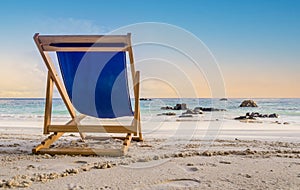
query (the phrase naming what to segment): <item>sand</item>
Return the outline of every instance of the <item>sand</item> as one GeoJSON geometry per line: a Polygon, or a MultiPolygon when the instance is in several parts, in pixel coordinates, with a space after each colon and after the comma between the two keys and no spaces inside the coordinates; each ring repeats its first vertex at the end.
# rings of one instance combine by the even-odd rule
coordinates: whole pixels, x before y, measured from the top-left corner
{"type": "MultiPolygon", "coordinates": [[[[295,141],[279,141],[279,138],[274,140],[251,140],[239,139],[235,133],[236,138],[230,137],[222,139],[206,140],[197,137],[189,138],[173,136],[169,138],[159,138],[153,134],[145,135],[145,142],[133,142],[126,156],[116,158],[93,156],[86,157],[82,156],[48,155],[31,155],[31,148],[39,143],[44,138],[40,128],[5,128],[1,127],[0,155],[1,162],[0,179],[0,188],[9,188],[46,189],[300,189],[300,143],[295,141]]],[[[78,135],[67,135],[56,145],[60,146],[77,145],[82,144],[78,135]]],[[[118,141],[109,139],[100,143],[118,145],[118,141]]]]}

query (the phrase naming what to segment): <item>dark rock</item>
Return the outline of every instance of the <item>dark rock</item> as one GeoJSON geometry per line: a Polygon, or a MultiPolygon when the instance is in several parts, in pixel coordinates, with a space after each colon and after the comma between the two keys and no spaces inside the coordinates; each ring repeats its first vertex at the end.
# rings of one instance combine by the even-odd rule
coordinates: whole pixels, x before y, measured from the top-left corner
{"type": "Polygon", "coordinates": [[[173,116],[177,114],[173,112],[167,112],[169,113],[165,113],[164,115],[171,116],[173,116]]]}
{"type": "Polygon", "coordinates": [[[211,111],[226,111],[226,109],[224,109],[212,108],[211,111]]]}
{"type": "Polygon", "coordinates": [[[182,110],[186,110],[187,108],[186,104],[184,102],[183,104],[182,102],[181,107],[182,110]]]}
{"type": "Polygon", "coordinates": [[[226,109],[211,108],[200,107],[196,107],[195,106],[194,111],[196,110],[200,110],[205,112],[220,111],[226,111],[226,109]]]}
{"type": "Polygon", "coordinates": [[[278,118],[280,116],[278,114],[274,113],[272,114],[271,114],[267,117],[272,118],[278,118]]]}
{"type": "Polygon", "coordinates": [[[252,112],[250,115],[250,117],[260,117],[262,115],[257,112],[252,112]]]}
{"type": "Polygon", "coordinates": [[[255,117],[250,115],[247,119],[250,119],[255,120],[256,118],[255,117]]]}
{"type": "Polygon", "coordinates": [[[252,100],[245,100],[241,103],[240,107],[258,107],[256,103],[252,100]]]}
{"type": "Polygon", "coordinates": [[[183,115],[178,116],[181,118],[184,117],[194,117],[190,114],[185,114],[183,115]]]}
{"type": "Polygon", "coordinates": [[[227,111],[225,109],[211,108],[203,108],[203,111],[209,111],[207,112],[218,111],[227,111]]]}
{"type": "Polygon", "coordinates": [[[173,110],[173,107],[169,106],[165,106],[167,107],[161,107],[162,110],[173,110]]]}
{"type": "Polygon", "coordinates": [[[169,116],[173,116],[177,114],[173,112],[168,112],[166,113],[157,114],[157,116],[161,116],[164,115],[169,116]]]}
{"type": "Polygon", "coordinates": [[[286,125],[290,124],[287,122],[282,123],[285,125],[286,125]]]}
{"type": "Polygon", "coordinates": [[[151,101],[153,99],[149,98],[140,98],[140,101],[151,101]]]}
{"type": "Polygon", "coordinates": [[[176,104],[176,107],[175,105],[173,109],[176,110],[186,110],[187,108],[185,103],[181,103],[183,104],[176,104]]]}
{"type": "Polygon", "coordinates": [[[163,110],[186,110],[187,108],[186,104],[184,103],[180,104],[177,104],[173,107],[169,106],[163,107],[160,108],[163,110]]]}
{"type": "Polygon", "coordinates": [[[225,98],[221,98],[220,101],[227,101],[229,99],[225,98]]]}
{"type": "Polygon", "coordinates": [[[237,120],[244,120],[249,118],[249,116],[240,116],[233,119],[237,120]]]}
{"type": "Polygon", "coordinates": [[[251,112],[253,113],[247,112],[245,116],[242,116],[234,118],[234,119],[238,120],[249,119],[254,119],[258,117],[259,118],[268,118],[266,117],[273,118],[278,118],[279,116],[279,115],[275,113],[273,114],[268,115],[266,114],[261,114],[257,112],[251,112]]]}

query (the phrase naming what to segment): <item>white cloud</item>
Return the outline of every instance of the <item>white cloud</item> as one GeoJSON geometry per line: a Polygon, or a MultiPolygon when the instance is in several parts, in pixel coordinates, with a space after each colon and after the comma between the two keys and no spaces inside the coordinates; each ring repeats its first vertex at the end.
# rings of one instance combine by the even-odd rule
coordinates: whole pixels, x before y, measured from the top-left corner
{"type": "Polygon", "coordinates": [[[96,25],[93,21],[89,20],[82,19],[66,18],[62,18],[54,19],[50,18],[45,20],[44,20],[40,23],[37,24],[38,28],[37,29],[38,32],[44,34],[101,34],[106,33],[110,31],[110,28],[106,26],[102,26],[96,25]]]}

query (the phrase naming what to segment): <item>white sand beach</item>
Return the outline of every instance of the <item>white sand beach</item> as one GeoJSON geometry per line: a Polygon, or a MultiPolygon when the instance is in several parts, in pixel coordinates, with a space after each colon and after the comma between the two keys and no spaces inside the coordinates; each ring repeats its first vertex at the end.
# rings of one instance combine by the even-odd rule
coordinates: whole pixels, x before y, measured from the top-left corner
{"type": "MultiPolygon", "coordinates": [[[[33,155],[30,150],[44,138],[41,127],[28,127],[0,127],[1,140],[0,147],[1,168],[0,173],[0,188],[18,188],[25,187],[29,189],[299,189],[300,183],[300,157],[299,126],[291,124],[285,125],[268,122],[258,123],[245,123],[237,121],[229,121],[223,122],[219,121],[220,127],[217,133],[210,126],[212,122],[179,122],[187,128],[197,125],[192,135],[178,135],[177,122],[166,122],[155,131],[151,131],[145,124],[145,142],[132,142],[127,155],[122,157],[118,157],[47,155],[33,155]],[[170,136],[164,134],[176,134],[170,136]]],[[[67,134],[55,145],[72,146],[82,144],[78,134],[67,134]]],[[[121,142],[111,139],[102,141],[99,144],[111,144],[116,147],[121,142]]],[[[87,146],[91,145],[86,140],[87,146]]]]}

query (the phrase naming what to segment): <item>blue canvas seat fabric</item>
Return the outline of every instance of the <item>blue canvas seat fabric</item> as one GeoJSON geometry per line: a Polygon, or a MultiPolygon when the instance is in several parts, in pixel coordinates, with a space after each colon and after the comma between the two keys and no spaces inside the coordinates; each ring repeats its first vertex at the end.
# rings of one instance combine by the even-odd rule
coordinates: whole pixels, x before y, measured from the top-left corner
{"type": "Polygon", "coordinates": [[[113,118],[125,116],[133,116],[128,87],[128,83],[126,66],[126,52],[57,52],[58,60],[64,83],[68,94],[76,110],[83,114],[100,118],[113,118]]]}

